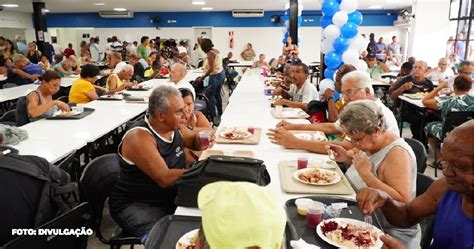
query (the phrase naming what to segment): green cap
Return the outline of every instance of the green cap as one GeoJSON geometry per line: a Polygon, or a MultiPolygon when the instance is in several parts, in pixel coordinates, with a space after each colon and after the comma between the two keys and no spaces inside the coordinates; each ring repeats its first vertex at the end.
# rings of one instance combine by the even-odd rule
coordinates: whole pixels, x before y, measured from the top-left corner
{"type": "Polygon", "coordinates": [[[262,187],[252,183],[244,182],[217,182],[204,186],[199,193],[198,200],[198,205],[202,215],[202,224],[206,239],[211,249],[217,248],[222,249],[230,248],[235,249],[243,249],[249,247],[256,246],[267,249],[280,249],[281,243],[283,239],[286,221],[286,214],[283,207],[266,187],[262,187]]]}

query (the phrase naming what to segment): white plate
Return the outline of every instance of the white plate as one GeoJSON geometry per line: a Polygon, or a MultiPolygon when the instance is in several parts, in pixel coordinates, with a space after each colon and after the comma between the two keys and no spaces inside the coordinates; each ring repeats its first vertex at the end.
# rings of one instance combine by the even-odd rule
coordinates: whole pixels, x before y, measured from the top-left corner
{"type": "Polygon", "coordinates": [[[251,133],[247,131],[242,129],[243,130],[239,129],[226,129],[219,133],[220,138],[221,137],[227,139],[235,140],[239,140],[247,138],[253,135],[251,134],[253,133],[251,133]],[[228,132],[229,131],[231,130],[235,130],[244,131],[246,132],[246,135],[244,137],[234,138],[230,138],[226,137],[224,133],[228,132]]]}
{"type": "Polygon", "coordinates": [[[100,99],[115,99],[120,100],[124,99],[124,96],[119,94],[116,94],[111,96],[107,95],[104,95],[100,96],[100,99]]]}
{"type": "MultiPolygon", "coordinates": [[[[333,221],[341,225],[351,224],[360,227],[365,227],[366,223],[362,221],[357,220],[348,218],[332,218],[334,219],[329,219],[321,221],[316,228],[316,232],[320,238],[329,244],[341,248],[346,248],[348,247],[344,247],[340,244],[331,240],[322,233],[321,227],[324,223],[329,221],[333,221]]],[[[379,235],[376,237],[378,238],[374,246],[370,247],[366,249],[371,249],[380,248],[383,246],[383,242],[381,241],[379,237],[384,234],[381,230],[374,226],[372,226],[372,230],[379,235]]],[[[353,247],[356,248],[360,248],[358,247],[353,247]]]]}
{"type": "Polygon", "coordinates": [[[53,117],[60,116],[67,117],[71,116],[75,116],[80,114],[83,113],[76,110],[72,110],[69,112],[64,112],[61,110],[56,111],[53,115],[53,117]]]}
{"type": "Polygon", "coordinates": [[[316,133],[310,134],[312,133],[295,133],[294,136],[300,139],[305,140],[321,141],[325,141],[326,139],[326,137],[316,133]]]}
{"type": "Polygon", "coordinates": [[[332,185],[337,183],[342,179],[340,175],[337,173],[333,171],[325,169],[317,168],[304,168],[306,169],[297,170],[293,175],[294,179],[302,183],[311,185],[320,186],[332,185]],[[303,173],[309,171],[313,171],[316,170],[326,173],[332,174],[335,176],[332,182],[328,183],[312,183],[306,182],[300,179],[299,179],[298,175],[299,173],[303,173]]]}
{"type": "Polygon", "coordinates": [[[177,243],[175,248],[178,249],[185,249],[190,243],[192,238],[194,238],[199,233],[199,229],[195,229],[189,232],[188,232],[182,236],[180,238],[177,243]],[[179,245],[181,243],[185,246],[179,246],[179,245]]]}

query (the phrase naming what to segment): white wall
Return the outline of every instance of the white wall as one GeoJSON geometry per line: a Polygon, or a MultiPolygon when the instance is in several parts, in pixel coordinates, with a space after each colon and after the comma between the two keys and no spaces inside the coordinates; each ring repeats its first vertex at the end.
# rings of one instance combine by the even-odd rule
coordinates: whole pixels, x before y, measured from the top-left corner
{"type": "MultiPolygon", "coordinates": [[[[257,54],[264,53],[268,60],[278,57],[281,53],[282,45],[282,40],[284,33],[283,28],[279,27],[251,28],[233,28],[212,28],[212,35],[215,46],[224,56],[230,51],[234,53],[234,58],[238,58],[248,42],[252,43],[257,54]],[[230,49],[228,31],[234,31],[234,47],[230,49]]],[[[73,43],[74,49],[78,50],[78,46],[81,40],[87,40],[82,38],[82,33],[88,33],[92,36],[99,36],[101,41],[100,44],[103,48],[106,42],[106,38],[115,35],[120,39],[126,41],[139,41],[141,36],[146,35],[152,38],[159,36],[162,38],[188,39],[194,42],[195,38],[193,28],[162,28],[158,30],[154,28],[96,28],[92,29],[64,28],[59,29],[54,29],[52,33],[57,32],[58,42],[64,49],[69,42],[73,43]]],[[[321,34],[321,27],[304,27],[299,29],[300,43],[300,54],[303,61],[307,62],[320,61],[319,57],[321,34]]],[[[400,30],[394,27],[361,27],[359,32],[367,34],[374,32],[377,38],[382,35],[388,43],[393,35],[405,36],[400,30]]]]}
{"type": "Polygon", "coordinates": [[[446,43],[449,36],[453,36],[454,32],[450,32],[449,9],[450,1],[444,0],[426,0],[424,1],[417,1],[414,7],[415,18],[411,28],[412,35],[410,43],[412,44],[411,49],[408,53],[419,59],[425,60],[430,66],[436,66],[440,57],[445,57],[446,51],[446,43]]]}
{"type": "MultiPolygon", "coordinates": [[[[28,41],[36,40],[35,35],[31,13],[16,12],[8,11],[0,11],[0,28],[8,28],[25,29],[26,32],[19,34],[24,36],[22,37],[28,41]]],[[[15,37],[8,37],[9,39],[13,39],[15,37]]]]}

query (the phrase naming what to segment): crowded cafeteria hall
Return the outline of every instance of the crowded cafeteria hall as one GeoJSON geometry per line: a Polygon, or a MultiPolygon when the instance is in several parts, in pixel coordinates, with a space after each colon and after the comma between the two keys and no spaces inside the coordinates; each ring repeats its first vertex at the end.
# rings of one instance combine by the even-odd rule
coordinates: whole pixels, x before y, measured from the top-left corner
{"type": "Polygon", "coordinates": [[[330,249],[334,248],[435,249],[474,249],[474,29],[474,0],[133,0],[0,0],[0,249],[330,249]]]}

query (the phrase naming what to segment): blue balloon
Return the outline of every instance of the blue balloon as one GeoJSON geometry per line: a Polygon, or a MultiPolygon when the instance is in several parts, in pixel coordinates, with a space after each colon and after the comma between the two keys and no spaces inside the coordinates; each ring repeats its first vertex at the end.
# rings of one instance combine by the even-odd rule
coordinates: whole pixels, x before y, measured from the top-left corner
{"type": "Polygon", "coordinates": [[[320,21],[321,26],[324,28],[325,28],[331,24],[332,24],[332,16],[328,16],[325,15],[321,16],[320,21]]]}
{"type": "Polygon", "coordinates": [[[303,17],[302,16],[298,16],[298,24],[301,24],[303,21],[303,17]]]}
{"type": "Polygon", "coordinates": [[[287,39],[285,38],[289,36],[289,31],[286,31],[284,35],[285,39],[287,39]]]}
{"type": "Polygon", "coordinates": [[[336,38],[333,44],[334,50],[339,53],[342,54],[349,46],[350,45],[349,40],[343,37],[340,37],[336,38]]]}
{"type": "Polygon", "coordinates": [[[362,13],[358,11],[355,11],[351,13],[348,15],[349,19],[348,17],[348,22],[350,22],[354,23],[358,25],[361,25],[363,21],[363,17],[362,13]]]}
{"type": "Polygon", "coordinates": [[[288,20],[289,20],[289,15],[284,15],[283,18],[285,21],[288,20]]]}
{"type": "Polygon", "coordinates": [[[282,39],[282,43],[285,45],[286,45],[286,37],[282,39]]]}
{"type": "Polygon", "coordinates": [[[340,97],[340,93],[336,91],[335,91],[333,96],[335,101],[337,101],[340,97]]]}
{"type": "Polygon", "coordinates": [[[324,0],[322,4],[321,11],[322,9],[323,14],[327,16],[331,16],[335,14],[338,10],[339,12],[339,3],[335,0],[324,0]]]}
{"type": "Polygon", "coordinates": [[[350,39],[356,36],[358,32],[358,25],[354,23],[350,22],[348,22],[342,26],[340,30],[342,36],[348,39],[350,39]]]}
{"type": "Polygon", "coordinates": [[[333,80],[334,74],[335,72],[336,71],[330,68],[326,68],[324,72],[324,77],[333,80]]]}
{"type": "Polygon", "coordinates": [[[325,55],[324,62],[327,66],[329,68],[333,69],[337,69],[342,62],[342,55],[334,51],[331,51],[325,55]]]}

